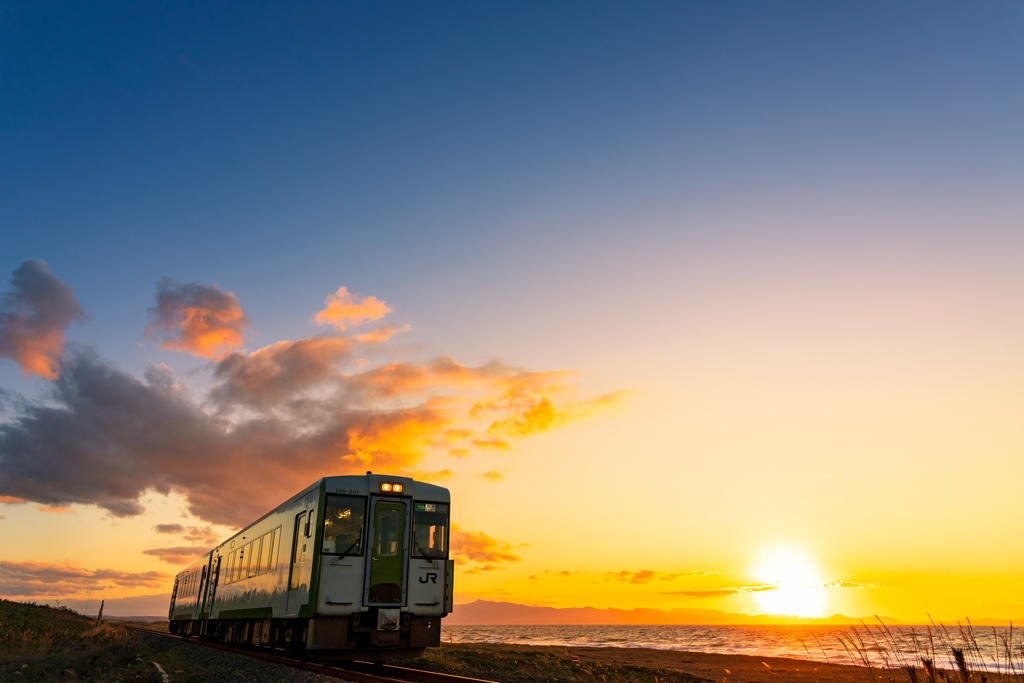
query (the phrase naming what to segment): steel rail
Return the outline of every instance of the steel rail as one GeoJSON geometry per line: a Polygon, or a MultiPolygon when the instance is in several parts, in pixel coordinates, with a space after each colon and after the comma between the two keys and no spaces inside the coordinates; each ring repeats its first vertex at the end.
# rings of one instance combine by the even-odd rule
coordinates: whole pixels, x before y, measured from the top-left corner
{"type": "Polygon", "coordinates": [[[190,638],[137,626],[123,625],[125,628],[240,655],[272,662],[292,668],[302,669],[327,676],[351,681],[358,683],[405,683],[410,680],[420,683],[495,683],[486,680],[390,665],[377,665],[371,662],[354,661],[350,663],[363,668],[372,667],[377,670],[382,670],[392,676],[375,675],[353,669],[298,660],[257,650],[249,650],[190,638]]]}

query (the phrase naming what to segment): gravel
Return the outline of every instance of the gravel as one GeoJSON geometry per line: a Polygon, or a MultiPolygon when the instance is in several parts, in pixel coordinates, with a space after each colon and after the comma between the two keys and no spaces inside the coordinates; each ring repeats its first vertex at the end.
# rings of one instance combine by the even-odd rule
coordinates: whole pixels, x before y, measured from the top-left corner
{"type": "Polygon", "coordinates": [[[171,666],[164,666],[172,683],[338,683],[339,679],[285,666],[280,664],[207,647],[197,644],[171,640],[160,636],[146,635],[157,654],[152,658],[159,660],[170,660],[175,663],[171,666]]]}

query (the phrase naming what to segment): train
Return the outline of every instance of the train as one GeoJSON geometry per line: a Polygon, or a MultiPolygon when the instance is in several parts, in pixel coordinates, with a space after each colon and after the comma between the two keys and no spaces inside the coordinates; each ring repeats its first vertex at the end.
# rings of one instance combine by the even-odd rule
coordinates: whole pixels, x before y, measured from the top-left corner
{"type": "Polygon", "coordinates": [[[321,662],[353,660],[383,661],[421,656],[427,647],[440,646],[441,619],[452,611],[454,560],[449,558],[450,518],[450,492],[445,488],[409,478],[368,473],[364,476],[323,477],[192,562],[175,577],[168,614],[170,633],[233,646],[283,651],[288,657],[321,662]]]}

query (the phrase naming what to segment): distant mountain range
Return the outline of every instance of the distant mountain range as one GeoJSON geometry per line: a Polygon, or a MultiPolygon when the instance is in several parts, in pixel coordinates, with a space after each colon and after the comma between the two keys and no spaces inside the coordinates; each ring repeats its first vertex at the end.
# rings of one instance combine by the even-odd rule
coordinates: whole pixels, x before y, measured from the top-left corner
{"type": "MultiPolygon", "coordinates": [[[[808,618],[785,615],[748,615],[707,609],[679,608],[668,610],[641,608],[632,609],[564,608],[543,607],[504,602],[479,600],[469,603],[455,605],[453,612],[443,620],[446,625],[744,625],[787,624],[858,625],[862,619],[838,614],[823,618],[808,618]]],[[[976,626],[1007,625],[1010,620],[983,619],[971,622],[976,626]]],[[[906,623],[883,615],[885,624],[897,625],[906,623]]],[[[878,623],[874,617],[865,617],[864,621],[878,623]]],[[[1024,623],[1023,618],[1013,623],[1024,623]]]]}

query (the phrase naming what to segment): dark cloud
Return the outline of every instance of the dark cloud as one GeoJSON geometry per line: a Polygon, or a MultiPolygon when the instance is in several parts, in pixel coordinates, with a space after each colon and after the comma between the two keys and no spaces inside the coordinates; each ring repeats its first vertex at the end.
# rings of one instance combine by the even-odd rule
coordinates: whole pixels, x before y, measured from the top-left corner
{"type": "Polygon", "coordinates": [[[236,526],[252,520],[321,475],[364,472],[369,464],[382,471],[409,471],[452,420],[447,410],[426,404],[387,411],[358,409],[326,399],[312,411],[234,421],[204,412],[177,383],[166,368],[151,367],[144,382],[103,362],[92,352],[80,350],[64,364],[49,401],[26,405],[16,419],[0,425],[0,496],[57,506],[73,503],[95,504],[118,516],[132,516],[143,511],[138,499],[147,491],[184,493],[194,514],[208,521],[236,526]]]}
{"type": "Polygon", "coordinates": [[[74,321],[82,322],[86,318],[73,292],[63,281],[56,277],[43,260],[31,260],[23,263],[11,276],[11,290],[0,301],[0,357],[10,358],[19,364],[25,375],[32,373],[50,379],[55,379],[64,349],[66,328],[74,321]]]}
{"type": "Polygon", "coordinates": [[[156,295],[157,304],[149,312],[151,321],[146,330],[146,335],[160,344],[161,348],[188,352],[201,357],[220,358],[243,345],[244,330],[249,324],[249,320],[234,293],[221,291],[216,284],[208,286],[195,283],[182,284],[163,277],[158,283],[156,295]]]}
{"type": "Polygon", "coordinates": [[[0,595],[12,597],[19,596],[57,596],[90,592],[116,587],[125,588],[135,588],[142,587],[155,588],[163,586],[169,577],[166,573],[154,571],[140,572],[124,572],[110,569],[86,570],[72,563],[61,564],[41,562],[13,562],[0,560],[0,595]]]}
{"type": "Polygon", "coordinates": [[[185,528],[180,524],[174,523],[172,524],[159,524],[154,526],[155,533],[166,534],[176,534],[184,532],[185,528]]]}

